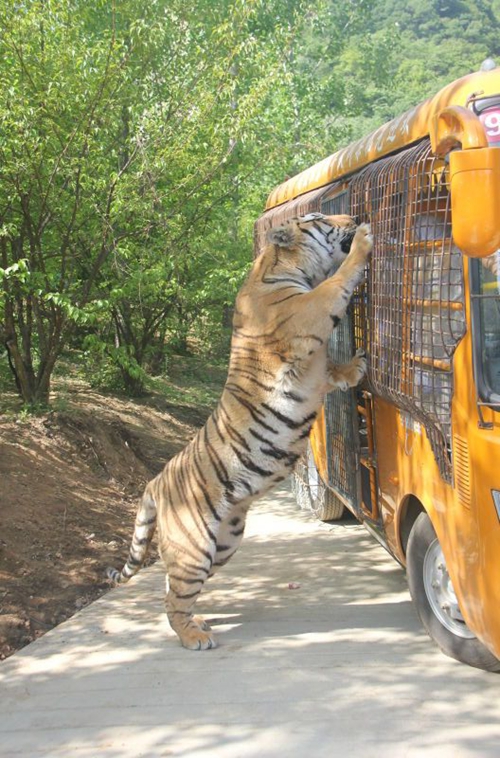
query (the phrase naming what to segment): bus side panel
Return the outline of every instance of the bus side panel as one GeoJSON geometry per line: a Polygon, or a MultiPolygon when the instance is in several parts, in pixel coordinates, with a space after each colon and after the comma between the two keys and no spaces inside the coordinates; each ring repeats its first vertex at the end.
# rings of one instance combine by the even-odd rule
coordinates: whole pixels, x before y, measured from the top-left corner
{"type": "Polygon", "coordinates": [[[456,540],[463,540],[462,533],[465,529],[470,529],[476,537],[477,543],[468,547],[462,569],[465,574],[467,583],[467,591],[477,602],[473,605],[467,601],[467,612],[470,616],[470,625],[486,645],[500,658],[500,519],[495,508],[491,489],[500,490],[500,413],[491,414],[492,428],[488,430],[479,428],[476,422],[463,418],[464,424],[468,424],[466,433],[469,447],[470,467],[473,472],[473,485],[474,496],[470,511],[463,507],[462,524],[458,525],[456,540]],[[477,548],[474,556],[470,553],[473,547],[477,548]],[[468,524],[473,518],[474,528],[468,524]]]}
{"type": "Polygon", "coordinates": [[[478,416],[476,389],[474,383],[469,379],[473,373],[471,362],[472,351],[471,336],[470,331],[458,347],[454,358],[455,390],[452,409],[453,435],[454,482],[456,499],[456,515],[452,522],[443,523],[443,531],[447,532],[443,537],[454,550],[449,565],[455,565],[456,571],[452,578],[462,612],[469,626],[496,656],[500,658],[500,519],[494,505],[492,490],[500,490],[500,415],[485,407],[482,412],[483,424],[478,416]]]}
{"type": "MultiPolygon", "coordinates": [[[[406,563],[401,538],[403,529],[404,505],[409,494],[416,497],[430,517],[442,548],[461,610],[468,626],[496,656],[500,656],[500,598],[499,593],[500,525],[491,501],[491,492],[480,485],[481,467],[475,456],[481,456],[487,445],[491,455],[491,441],[482,440],[476,425],[464,415],[461,421],[455,412],[456,426],[469,440],[471,451],[470,471],[476,470],[476,476],[470,482],[470,491],[476,495],[467,502],[459,498],[459,491],[443,481],[424,428],[416,421],[378,397],[375,402],[375,420],[378,444],[377,470],[379,485],[379,504],[388,548],[401,563],[406,563]],[[462,423],[474,428],[462,429],[462,423]]],[[[485,473],[492,460],[485,457],[483,468],[485,473]]],[[[465,345],[458,348],[460,353],[467,349],[465,345]]],[[[500,460],[500,448],[496,459],[500,460]]]]}
{"type": "Polygon", "coordinates": [[[400,467],[398,455],[400,444],[398,423],[399,411],[395,406],[375,396],[374,401],[374,423],[377,441],[377,472],[379,491],[379,509],[383,526],[384,536],[388,549],[400,562],[404,562],[404,557],[400,548],[396,527],[396,514],[401,495],[400,487],[401,479],[400,467]]]}

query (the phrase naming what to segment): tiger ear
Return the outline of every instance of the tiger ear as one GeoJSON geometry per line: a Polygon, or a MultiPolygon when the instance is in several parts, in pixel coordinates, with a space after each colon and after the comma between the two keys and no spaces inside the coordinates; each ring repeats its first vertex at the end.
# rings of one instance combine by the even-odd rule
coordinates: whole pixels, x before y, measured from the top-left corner
{"type": "Polygon", "coordinates": [[[291,225],[287,225],[270,229],[267,234],[267,240],[269,244],[277,245],[286,248],[292,247],[296,241],[296,236],[295,231],[291,225]]]}

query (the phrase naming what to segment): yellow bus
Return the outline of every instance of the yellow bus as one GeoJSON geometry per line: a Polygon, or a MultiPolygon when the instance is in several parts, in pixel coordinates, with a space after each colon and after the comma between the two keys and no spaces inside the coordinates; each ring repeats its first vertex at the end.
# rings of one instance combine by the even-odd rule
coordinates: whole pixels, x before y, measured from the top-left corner
{"type": "Polygon", "coordinates": [[[347,213],[372,225],[374,248],[364,284],[356,292],[348,312],[333,334],[329,347],[332,360],[345,363],[359,348],[365,348],[369,364],[365,383],[355,391],[329,393],[312,432],[307,455],[295,471],[295,490],[300,504],[309,506],[322,520],[339,518],[346,506],[406,569],[411,595],[425,628],[446,654],[478,668],[500,671],[500,69],[485,65],[485,69],[451,83],[433,97],[274,189],[254,230],[257,254],[269,229],[288,218],[310,212],[347,213]]]}

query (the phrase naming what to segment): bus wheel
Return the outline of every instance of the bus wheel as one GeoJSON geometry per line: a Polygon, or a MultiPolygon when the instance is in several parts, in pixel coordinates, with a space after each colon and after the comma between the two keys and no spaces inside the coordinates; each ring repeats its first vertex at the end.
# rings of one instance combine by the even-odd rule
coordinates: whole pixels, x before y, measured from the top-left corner
{"type": "Polygon", "coordinates": [[[297,465],[293,475],[292,488],[299,506],[304,509],[309,510],[321,521],[339,520],[342,516],[344,511],[344,505],[323,481],[317,469],[310,443],[308,443],[306,454],[297,465]]]}
{"type": "Polygon", "coordinates": [[[453,587],[446,566],[443,553],[430,519],[426,513],[421,513],[416,520],[410,534],[407,549],[407,576],[411,596],[423,625],[430,636],[439,646],[445,654],[468,665],[488,671],[500,671],[500,662],[475,636],[468,628],[461,614],[453,587]]]}

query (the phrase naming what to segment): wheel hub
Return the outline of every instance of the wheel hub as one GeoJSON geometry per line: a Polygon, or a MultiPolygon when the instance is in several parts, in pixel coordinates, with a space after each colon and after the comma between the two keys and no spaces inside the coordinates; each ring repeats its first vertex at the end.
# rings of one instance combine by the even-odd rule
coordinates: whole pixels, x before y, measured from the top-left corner
{"type": "Polygon", "coordinates": [[[423,574],[425,591],[434,614],[443,625],[454,634],[465,639],[472,639],[476,636],[469,630],[462,616],[449,574],[446,565],[441,547],[437,539],[430,544],[424,559],[423,574]]]}

